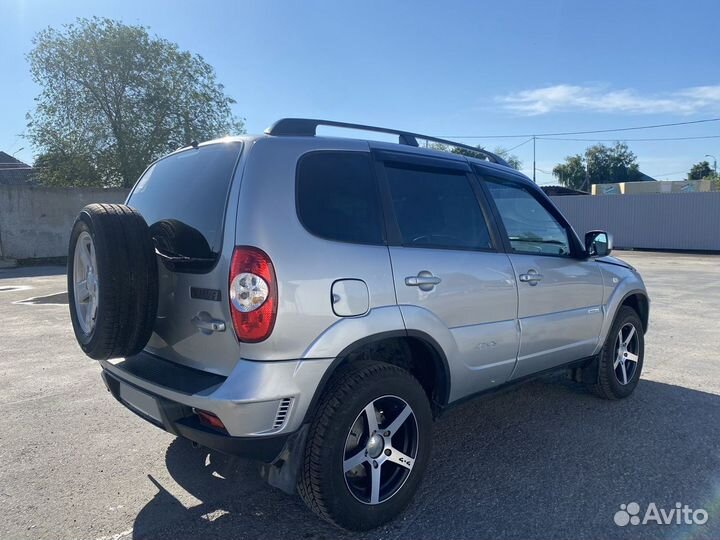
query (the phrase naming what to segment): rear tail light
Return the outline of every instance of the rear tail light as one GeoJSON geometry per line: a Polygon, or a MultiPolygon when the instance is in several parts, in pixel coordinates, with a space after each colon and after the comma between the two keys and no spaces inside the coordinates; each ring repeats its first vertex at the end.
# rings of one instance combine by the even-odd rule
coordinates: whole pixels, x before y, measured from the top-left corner
{"type": "Polygon", "coordinates": [[[232,258],[229,279],[229,293],[230,305],[234,329],[238,340],[245,342],[259,342],[265,340],[271,333],[275,323],[277,307],[277,285],[273,265],[267,254],[258,248],[246,246],[238,246],[234,250],[232,258]]]}

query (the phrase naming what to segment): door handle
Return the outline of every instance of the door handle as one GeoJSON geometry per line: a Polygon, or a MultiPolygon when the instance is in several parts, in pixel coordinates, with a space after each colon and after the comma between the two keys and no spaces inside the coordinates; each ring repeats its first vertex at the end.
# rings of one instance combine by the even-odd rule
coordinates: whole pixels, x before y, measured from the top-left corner
{"type": "Polygon", "coordinates": [[[441,282],[441,278],[434,276],[430,271],[420,271],[417,276],[410,276],[405,278],[405,284],[408,286],[416,286],[420,288],[420,290],[427,291],[432,290],[435,286],[441,282]]]}
{"type": "Polygon", "coordinates": [[[543,275],[538,273],[535,269],[530,269],[527,273],[519,275],[519,281],[528,283],[532,286],[538,285],[536,284],[543,279],[543,275]]]}

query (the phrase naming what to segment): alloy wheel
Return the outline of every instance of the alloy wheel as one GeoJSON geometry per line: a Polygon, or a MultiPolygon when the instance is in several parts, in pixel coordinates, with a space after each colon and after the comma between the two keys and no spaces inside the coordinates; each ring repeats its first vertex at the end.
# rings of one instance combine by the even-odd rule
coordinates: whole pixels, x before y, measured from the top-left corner
{"type": "Polygon", "coordinates": [[[78,237],[74,252],[73,269],[74,305],[78,321],[83,332],[87,335],[91,334],[95,326],[98,304],[98,285],[97,264],[94,243],[92,237],[87,231],[83,231],[78,237]]]}
{"type": "Polygon", "coordinates": [[[375,505],[386,501],[400,490],[411,473],[418,451],[418,426],[414,412],[407,402],[397,396],[387,395],[378,398],[369,403],[357,417],[346,438],[343,460],[343,470],[347,487],[356,499],[365,504],[375,505]]]}
{"type": "Polygon", "coordinates": [[[637,331],[635,327],[632,323],[626,323],[619,330],[615,343],[615,347],[616,355],[614,363],[614,370],[617,381],[622,385],[627,385],[633,378],[638,368],[639,354],[639,340],[637,331]]]}

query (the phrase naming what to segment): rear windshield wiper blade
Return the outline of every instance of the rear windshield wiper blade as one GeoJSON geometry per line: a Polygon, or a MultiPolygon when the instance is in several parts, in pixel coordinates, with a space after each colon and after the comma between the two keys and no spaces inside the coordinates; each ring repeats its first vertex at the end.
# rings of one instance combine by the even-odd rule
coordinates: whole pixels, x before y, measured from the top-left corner
{"type": "Polygon", "coordinates": [[[170,262],[177,263],[212,263],[216,260],[213,258],[189,257],[183,255],[166,250],[162,250],[156,246],[155,249],[155,253],[163,259],[170,262]]]}

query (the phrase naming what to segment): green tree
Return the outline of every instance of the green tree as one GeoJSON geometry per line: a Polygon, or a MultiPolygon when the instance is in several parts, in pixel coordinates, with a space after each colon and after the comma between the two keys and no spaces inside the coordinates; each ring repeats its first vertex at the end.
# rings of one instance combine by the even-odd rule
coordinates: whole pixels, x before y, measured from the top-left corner
{"type": "Polygon", "coordinates": [[[688,180],[699,180],[707,178],[710,179],[714,179],[715,175],[713,170],[710,165],[708,161],[703,161],[693,165],[687,175],[688,180]]]}
{"type": "Polygon", "coordinates": [[[585,161],[583,156],[578,154],[566,157],[565,163],[559,164],[554,167],[552,171],[553,175],[558,178],[561,185],[574,189],[583,189],[586,179],[585,161]]]}
{"type": "Polygon", "coordinates": [[[602,183],[615,183],[637,181],[640,176],[635,154],[629,149],[626,143],[616,142],[614,146],[608,146],[601,144],[597,144],[586,149],[585,160],[589,178],[591,184],[602,183]]]}
{"type": "Polygon", "coordinates": [[[37,157],[34,164],[35,178],[45,185],[62,186],[95,186],[102,185],[102,178],[95,163],[91,162],[87,155],[74,153],[58,146],[44,152],[37,157]]]}
{"type": "Polygon", "coordinates": [[[147,28],[103,18],[79,19],[60,30],[49,28],[38,33],[33,41],[34,46],[28,56],[34,81],[42,88],[34,110],[28,114],[28,136],[40,153],[38,179],[42,182],[64,185],[89,184],[107,186],[131,186],[152,159],[195,141],[243,132],[243,122],[232,114],[231,107],[235,101],[225,94],[223,86],[217,82],[214,69],[199,56],[180,50],[176,44],[149,34],[147,28]],[[63,155],[71,157],[70,163],[62,162],[63,155]]]}
{"type": "Polygon", "coordinates": [[[589,190],[591,184],[628,182],[637,181],[641,178],[635,154],[629,149],[626,143],[618,142],[611,146],[599,144],[588,147],[583,155],[568,156],[563,164],[559,164],[553,168],[553,174],[561,184],[571,188],[589,190]]]}
{"type": "Polygon", "coordinates": [[[517,155],[511,153],[506,149],[502,147],[496,147],[493,151],[495,154],[503,158],[513,169],[520,170],[522,167],[522,162],[517,155]]]}
{"type": "MultiPolygon", "coordinates": [[[[496,147],[492,152],[505,160],[509,166],[519,171],[523,164],[518,157],[502,147],[496,147]]],[[[460,147],[452,147],[451,152],[456,154],[463,155],[480,159],[485,159],[484,154],[460,147]]],[[[478,150],[485,150],[483,146],[477,145],[478,150]]],[[[448,148],[444,148],[446,152],[448,148]]]]}

